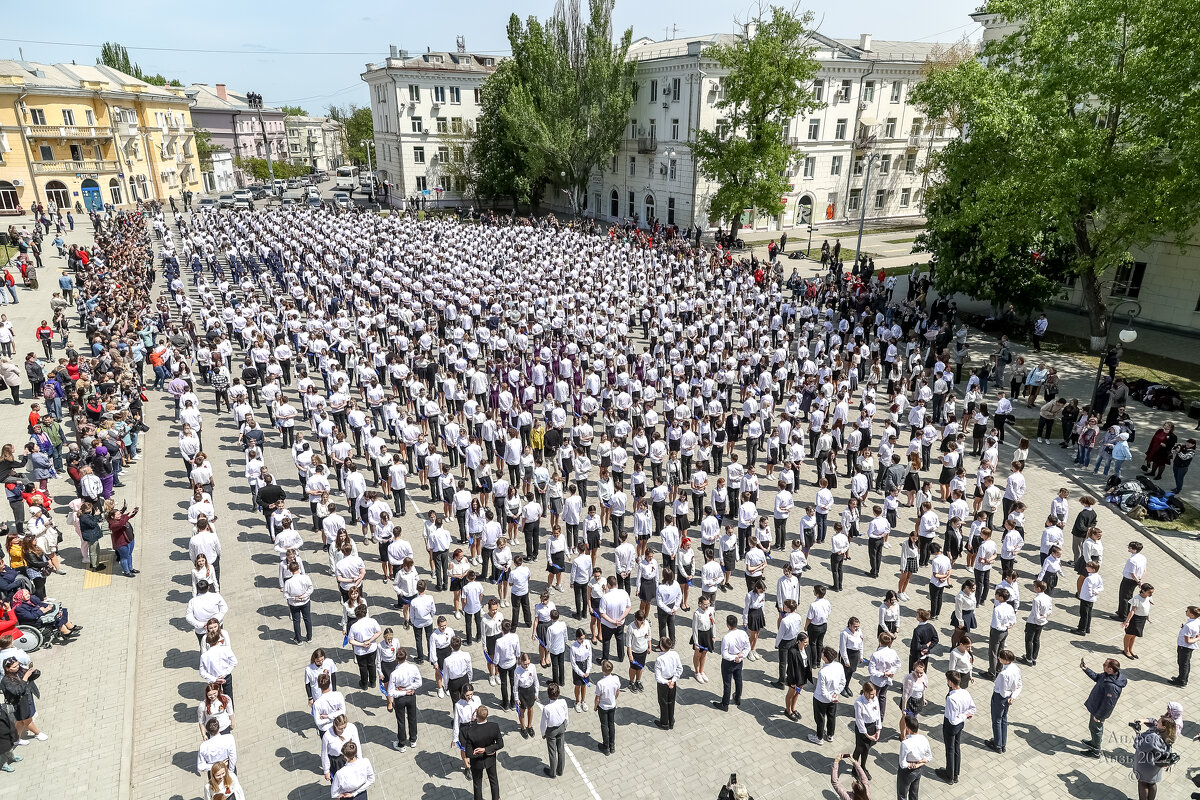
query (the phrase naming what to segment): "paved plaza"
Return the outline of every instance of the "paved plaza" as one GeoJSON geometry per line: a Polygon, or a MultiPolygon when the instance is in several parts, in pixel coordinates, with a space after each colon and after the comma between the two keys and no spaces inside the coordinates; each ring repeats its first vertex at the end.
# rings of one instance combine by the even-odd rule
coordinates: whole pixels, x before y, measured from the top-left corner
{"type": "MultiPolygon", "coordinates": [[[[200,738],[196,710],[203,686],[197,671],[199,652],[183,611],[190,596],[188,482],[177,457],[170,396],[150,393],[142,460],[129,468],[117,497],[138,506],[135,579],[115,575],[107,535],[103,541],[110,568],[101,576],[84,571],[69,526],[63,546],[67,576],[50,578],[51,595],[65,602],[86,630],[76,641],[34,654],[43,673],[39,723],[51,739],[24,748],[16,774],[0,776],[5,795],[31,800],[69,797],[191,800],[204,796],[195,761],[200,738]]],[[[1063,575],[1037,667],[1020,667],[1025,688],[1010,713],[1010,741],[1005,755],[989,750],[991,682],[978,677],[987,664],[986,627],[991,604],[981,605],[972,695],[979,712],[965,727],[961,781],[949,787],[932,772],[946,763],[940,734],[950,610],[938,621],[941,644],[931,661],[930,701],[920,721],[933,746],[934,762],[923,772],[922,797],[1076,798],[1094,800],[1136,797],[1129,720],[1160,714],[1169,700],[1181,701],[1188,720],[1200,714],[1194,688],[1179,690],[1165,682],[1175,672],[1175,637],[1187,605],[1197,604],[1198,577],[1158,544],[1193,547],[1185,535],[1153,540],[1101,504],[1097,508],[1105,543],[1104,584],[1090,637],[1075,636],[1074,574],[1063,575]],[[1127,541],[1145,540],[1155,604],[1135,662],[1121,657],[1122,628],[1112,620],[1127,541]],[[1086,758],[1079,740],[1088,734],[1084,701],[1092,685],[1078,667],[1081,658],[1097,670],[1105,657],[1119,657],[1129,684],[1106,730],[1102,759],[1086,758]]],[[[231,609],[225,621],[235,651],[237,771],[248,800],[326,798],[330,787],[320,776],[319,737],[309,714],[301,675],[312,647],[323,646],[340,666],[343,689],[378,777],[371,798],[445,800],[471,797],[450,732],[450,698],[437,699],[430,665],[421,665],[418,747],[401,754],[391,749],[396,723],[377,690],[357,691],[353,658],[343,647],[338,593],[298,484],[291,458],[274,430],[268,432],[267,467],[281,480],[306,542],[302,555],[315,585],[313,646],[293,645],[290,620],[277,581],[279,560],[243,478],[244,459],[230,415],[216,413],[211,389],[202,387],[206,451],[217,467],[215,527],[223,543],[221,591],[231,609]]],[[[601,755],[595,713],[570,712],[567,771],[555,783],[544,777],[545,742],[519,736],[514,714],[499,711],[499,687],[488,685],[481,645],[471,646],[476,690],[501,726],[506,742],[498,761],[503,798],[710,798],[734,772],[757,799],[833,797],[828,777],[833,756],[853,749],[851,700],[842,704],[833,744],[813,745],[811,690],[804,690],[798,723],[783,717],[783,690],[776,689],[775,616],[769,608],[757,660],[746,664],[743,704],[724,713],[709,704],[720,696],[719,664],[710,656],[707,686],[694,680],[686,631],[689,615],[680,615],[678,651],[685,666],[674,731],[658,730],[655,692],[620,694],[615,755],[601,755]]],[[[1027,544],[1018,561],[1022,606],[1007,646],[1020,656],[1042,521],[1059,487],[1071,489],[1073,520],[1082,488],[1062,474],[1058,446],[1035,448],[1027,468],[1027,544]]],[[[899,538],[894,536],[878,581],[866,578],[866,546],[854,541],[842,593],[833,593],[828,645],[851,615],[861,618],[871,653],[878,603],[899,573],[899,538]]],[[[48,313],[62,259],[47,254],[40,290],[20,292],[20,305],[0,307],[16,325],[20,356],[34,344],[33,330],[48,313]]],[[[889,692],[883,737],[870,756],[873,798],[891,798],[897,769],[898,680],[889,692]]],[[[403,628],[371,546],[364,548],[367,599],[374,617],[412,651],[413,633],[403,628]]],[[[928,570],[920,571],[909,588],[895,648],[904,662],[917,608],[928,607],[928,570]]],[[[418,552],[417,566],[427,575],[417,514],[429,508],[428,492],[409,481],[409,510],[396,527],[418,552]]],[[[1181,738],[1182,763],[1163,781],[1161,798],[1185,797],[1191,788],[1184,776],[1200,745],[1181,738]]],[[[811,596],[807,587],[829,581],[828,546],[816,547],[801,582],[801,614],[811,596]]],[[[19,450],[29,406],[0,402],[0,423],[19,450]]],[[[788,539],[816,492],[811,462],[803,469],[788,539]]],[[[718,632],[725,614],[742,612],[741,566],[732,591],[718,594],[718,632]]],[[[61,478],[53,486],[61,522],[72,487],[61,478]]],[[[769,604],[782,562],[776,556],[766,571],[769,604]]],[[[912,530],[915,509],[901,508],[898,535],[912,530]]],[[[768,514],[775,494],[764,479],[759,511],[768,514]]],[[[1077,396],[1083,377],[1065,374],[1066,397],[1077,396]]],[[[449,592],[434,595],[455,628],[449,592]]],[[[611,536],[604,536],[602,567],[611,572],[611,536]]],[[[835,510],[845,508],[848,481],[839,480],[835,510]]],[[[545,576],[540,563],[532,565],[534,598],[545,576]]],[[[530,629],[519,629],[524,650],[537,652],[530,629]]],[[[68,240],[91,244],[86,221],[68,240]]],[[[1000,454],[1002,476],[1016,439],[1012,435],[1000,454]]],[[[570,589],[552,598],[563,608],[571,607],[570,589]]],[[[1190,740],[1200,729],[1189,721],[1184,732],[1190,740]]],[[[970,575],[960,561],[955,582],[970,575]]],[[[615,671],[625,684],[627,661],[615,671]]],[[[1143,422],[1141,442],[1154,432],[1143,422]]]]}

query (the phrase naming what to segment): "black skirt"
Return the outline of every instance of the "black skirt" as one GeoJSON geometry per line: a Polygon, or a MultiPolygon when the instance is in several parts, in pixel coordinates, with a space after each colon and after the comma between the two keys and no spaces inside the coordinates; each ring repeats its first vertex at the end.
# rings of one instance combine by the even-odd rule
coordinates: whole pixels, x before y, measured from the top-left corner
{"type": "Polygon", "coordinates": [[[908,558],[905,562],[902,572],[913,573],[918,572],[918,558],[908,558]]]}
{"type": "Polygon", "coordinates": [[[1125,630],[1126,635],[1141,637],[1144,635],[1144,631],[1148,616],[1134,614],[1125,630]]]}
{"type": "Polygon", "coordinates": [[[765,618],[762,608],[753,608],[748,611],[746,627],[750,631],[758,631],[765,627],[765,618]]]}
{"type": "Polygon", "coordinates": [[[651,602],[655,599],[656,593],[656,584],[654,580],[643,580],[639,582],[638,595],[639,599],[643,602],[651,602]]]}
{"type": "Polygon", "coordinates": [[[712,628],[706,630],[701,630],[691,637],[690,644],[694,647],[712,652],[714,643],[712,628]]]}
{"type": "Polygon", "coordinates": [[[450,580],[450,591],[460,591],[462,587],[463,578],[459,577],[451,577],[450,580]]]}
{"type": "MultiPolygon", "coordinates": [[[[572,668],[572,680],[574,686],[586,686],[587,682],[586,678],[580,675],[572,668]]],[[[585,670],[587,666],[586,662],[576,662],[576,665],[585,670]]]]}
{"type": "Polygon", "coordinates": [[[537,692],[533,685],[528,687],[518,687],[517,691],[518,701],[522,710],[532,709],[536,703],[537,699],[537,692]]]}
{"type": "Polygon", "coordinates": [[[916,491],[920,488],[919,481],[919,474],[916,472],[910,472],[905,477],[903,485],[904,491],[916,491]]]}
{"type": "Polygon", "coordinates": [[[940,472],[938,483],[941,485],[948,485],[953,477],[955,471],[948,467],[943,466],[940,472]]]}

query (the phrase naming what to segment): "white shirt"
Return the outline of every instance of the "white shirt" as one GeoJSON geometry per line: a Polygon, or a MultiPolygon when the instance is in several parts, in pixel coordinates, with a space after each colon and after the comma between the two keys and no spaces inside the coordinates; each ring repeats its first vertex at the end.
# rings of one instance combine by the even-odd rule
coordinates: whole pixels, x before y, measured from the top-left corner
{"type": "Polygon", "coordinates": [[[567,723],[569,713],[566,699],[560,698],[543,706],[539,722],[539,733],[544,736],[548,730],[567,723]]]}
{"type": "Polygon", "coordinates": [[[721,640],[721,654],[723,660],[732,661],[739,661],[745,658],[750,652],[750,643],[747,634],[739,628],[729,631],[721,640]]]}
{"type": "Polygon", "coordinates": [[[915,733],[907,736],[901,743],[899,753],[899,767],[903,769],[912,769],[914,764],[924,761],[932,761],[932,753],[929,741],[923,734],[915,733]]]}
{"type": "Polygon", "coordinates": [[[836,702],[838,696],[845,687],[846,682],[844,669],[840,663],[830,662],[822,667],[817,674],[814,689],[814,699],[824,703],[836,702]]]}
{"type": "Polygon", "coordinates": [[[1014,664],[1010,663],[999,671],[994,682],[994,692],[999,694],[1003,697],[1015,700],[1019,695],[1022,689],[1022,682],[1019,668],[1014,664]]]}
{"type": "Polygon", "coordinates": [[[360,755],[358,758],[342,767],[333,778],[331,785],[331,798],[338,798],[344,794],[353,796],[363,792],[375,782],[376,777],[370,761],[360,755]]]}
{"type": "Polygon", "coordinates": [[[965,722],[968,717],[976,714],[976,707],[968,691],[960,688],[950,692],[946,698],[944,716],[952,725],[957,725],[965,722]]]}
{"type": "Polygon", "coordinates": [[[620,679],[616,676],[611,674],[596,681],[594,686],[596,699],[599,709],[604,710],[615,709],[617,697],[620,691],[620,679]]]}
{"type": "Polygon", "coordinates": [[[654,664],[654,672],[657,683],[664,684],[677,680],[682,676],[683,668],[681,660],[675,650],[659,653],[654,664]]]}

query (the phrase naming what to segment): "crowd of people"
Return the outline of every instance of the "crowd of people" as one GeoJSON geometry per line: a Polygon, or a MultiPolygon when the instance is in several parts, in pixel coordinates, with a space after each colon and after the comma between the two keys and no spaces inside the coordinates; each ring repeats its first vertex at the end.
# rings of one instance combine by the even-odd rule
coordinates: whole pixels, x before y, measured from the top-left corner
{"type": "MultiPolygon", "coordinates": [[[[98,570],[98,550],[85,534],[107,518],[123,571],[133,576],[131,512],[112,497],[123,465],[138,452],[143,380],[174,412],[173,450],[188,477],[191,595],[184,615],[197,636],[199,677],[205,684],[197,765],[208,798],[243,800],[234,735],[234,632],[243,623],[222,597],[222,506],[244,494],[262,514],[299,658],[323,771],[333,797],[364,798],[376,777],[355,710],[381,703],[396,715],[396,752],[417,746],[417,704],[444,702],[451,746],[481,799],[485,780],[498,798],[497,758],[514,712],[519,736],[546,740],[548,777],[562,776],[572,712],[599,716],[601,754],[616,754],[621,704],[654,682],[660,730],[674,729],[678,685],[719,678],[711,704],[724,713],[741,705],[744,680],[774,683],[783,716],[808,729],[809,747],[830,757],[836,792],[841,760],[853,762],[853,798],[871,796],[871,751],[895,739],[898,797],[916,799],[940,727],[944,783],[959,781],[963,731],[987,696],[992,751],[1005,753],[1025,670],[1063,668],[1037,662],[1050,616],[1078,615],[1074,637],[1092,638],[1092,622],[1124,628],[1123,659],[1135,659],[1138,638],[1177,636],[1176,687],[1186,686],[1200,635],[1200,607],[1189,607],[1177,633],[1167,620],[1149,624],[1154,589],[1141,541],[1108,560],[1092,497],[1063,491],[1026,506],[1028,441],[1012,447],[1011,405],[1038,397],[987,365],[964,370],[966,331],[949,302],[928,303],[917,281],[901,299],[888,284],[845,273],[814,282],[784,279],[782,265],[740,259],[690,241],[487,216],[479,222],[273,208],[253,213],[206,211],[97,222],[97,246],[76,283],[89,352],[65,359],[63,393],[76,430],[77,495],[71,506],[89,563],[98,570]],[[311,647],[316,587],[337,585],[343,649],[311,647]],[[206,451],[235,432],[244,457],[224,474],[206,451]],[[853,753],[833,746],[842,701],[853,707],[853,753]],[[880,591],[877,605],[843,593],[847,574],[880,591]],[[151,230],[167,288],[152,297],[151,230]],[[1110,614],[1094,614],[1106,579],[1119,584],[1110,614]]],[[[1093,679],[1083,756],[1100,757],[1105,726],[1127,681],[1116,658],[1107,658],[1093,679]]],[[[1138,737],[1151,765],[1168,766],[1183,707],[1176,703],[1138,737]]],[[[1055,405],[1053,371],[1037,366],[1035,385],[1055,405]]],[[[1148,768],[1137,774],[1149,800],[1163,773],[1148,768]]]]}

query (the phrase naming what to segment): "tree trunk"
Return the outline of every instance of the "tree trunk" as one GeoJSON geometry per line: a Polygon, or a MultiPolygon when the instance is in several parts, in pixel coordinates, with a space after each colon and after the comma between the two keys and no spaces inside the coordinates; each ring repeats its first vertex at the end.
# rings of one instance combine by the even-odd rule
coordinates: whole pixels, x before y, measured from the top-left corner
{"type": "Polygon", "coordinates": [[[1093,272],[1089,270],[1080,274],[1083,304],[1088,311],[1090,339],[1090,348],[1097,352],[1103,350],[1107,340],[1108,329],[1107,306],[1102,295],[1099,277],[1093,272]]]}

